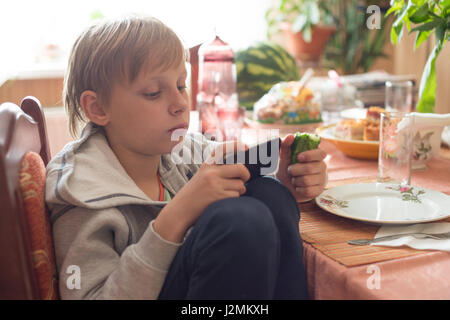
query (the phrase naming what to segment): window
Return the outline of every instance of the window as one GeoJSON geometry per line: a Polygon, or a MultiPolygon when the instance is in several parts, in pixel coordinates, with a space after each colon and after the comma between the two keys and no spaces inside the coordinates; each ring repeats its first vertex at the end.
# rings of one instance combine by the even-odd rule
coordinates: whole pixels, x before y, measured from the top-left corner
{"type": "Polygon", "coordinates": [[[112,1],[102,0],[56,1],[57,0],[19,1],[1,1],[0,8],[0,37],[2,44],[2,49],[0,53],[0,80],[28,67],[45,62],[44,49],[46,45],[53,44],[57,45],[61,54],[59,59],[62,66],[65,66],[65,59],[76,37],[90,22],[92,13],[98,11],[108,18],[128,13],[137,13],[155,16],[164,22],[180,35],[187,47],[193,46],[213,38],[215,28],[218,35],[236,50],[247,46],[256,41],[266,39],[266,26],[264,18],[265,11],[270,4],[270,0],[149,0],[145,1],[141,0],[112,1]]]}

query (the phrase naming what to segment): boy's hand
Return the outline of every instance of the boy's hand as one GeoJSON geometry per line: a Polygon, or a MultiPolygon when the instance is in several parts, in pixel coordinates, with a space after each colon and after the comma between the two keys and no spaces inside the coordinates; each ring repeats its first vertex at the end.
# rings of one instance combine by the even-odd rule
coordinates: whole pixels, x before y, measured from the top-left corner
{"type": "Polygon", "coordinates": [[[276,176],[291,192],[298,202],[303,202],[313,199],[322,193],[324,189],[326,181],[326,165],[324,161],[326,154],[322,149],[316,149],[303,152],[298,155],[298,159],[299,163],[291,164],[290,156],[291,152],[291,145],[294,140],[294,135],[290,134],[281,141],[280,160],[279,167],[276,176]]]}
{"type": "Polygon", "coordinates": [[[164,208],[155,221],[154,228],[165,239],[171,241],[180,242],[188,228],[194,224],[206,208],[214,202],[227,198],[239,197],[246,192],[245,183],[250,177],[250,173],[246,167],[242,164],[234,164],[224,165],[218,164],[223,156],[232,149],[234,152],[244,150],[245,146],[236,142],[227,142],[218,146],[207,160],[200,167],[194,176],[183,186],[169,203],[164,208]]]}

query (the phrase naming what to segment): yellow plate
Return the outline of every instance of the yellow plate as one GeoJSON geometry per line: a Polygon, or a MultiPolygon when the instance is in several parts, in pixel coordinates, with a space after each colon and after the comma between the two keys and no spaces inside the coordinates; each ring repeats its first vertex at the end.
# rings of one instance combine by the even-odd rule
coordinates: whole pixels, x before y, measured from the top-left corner
{"type": "Polygon", "coordinates": [[[336,124],[324,126],[316,129],[316,133],[322,138],[331,142],[336,145],[339,150],[345,154],[351,157],[359,159],[378,159],[379,143],[378,141],[347,140],[336,138],[333,131],[336,124]]]}

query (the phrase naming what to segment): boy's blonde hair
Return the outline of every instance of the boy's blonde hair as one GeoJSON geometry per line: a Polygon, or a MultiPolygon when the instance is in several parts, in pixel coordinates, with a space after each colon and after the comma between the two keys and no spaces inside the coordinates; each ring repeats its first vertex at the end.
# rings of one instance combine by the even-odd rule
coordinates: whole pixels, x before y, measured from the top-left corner
{"type": "Polygon", "coordinates": [[[97,93],[98,98],[105,106],[109,101],[111,89],[116,82],[131,83],[135,80],[143,68],[151,68],[165,70],[178,65],[187,59],[188,54],[178,36],[169,28],[156,18],[131,16],[113,20],[102,21],[86,29],[77,39],[72,48],[64,80],[63,101],[69,117],[69,128],[72,136],[77,138],[79,125],[88,121],[81,106],[80,101],[81,94],[86,90],[91,90],[97,93]]]}

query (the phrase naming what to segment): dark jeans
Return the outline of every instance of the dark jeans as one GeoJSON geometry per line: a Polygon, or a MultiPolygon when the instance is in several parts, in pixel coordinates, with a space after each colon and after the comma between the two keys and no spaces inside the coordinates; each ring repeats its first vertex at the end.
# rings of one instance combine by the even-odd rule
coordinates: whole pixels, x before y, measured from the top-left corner
{"type": "Polygon", "coordinates": [[[200,217],[174,258],[158,299],[219,299],[307,299],[306,279],[302,258],[302,241],[299,234],[299,209],[296,201],[287,188],[278,180],[268,176],[264,176],[249,181],[246,185],[247,192],[239,198],[227,198],[211,204],[200,217]]]}

